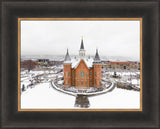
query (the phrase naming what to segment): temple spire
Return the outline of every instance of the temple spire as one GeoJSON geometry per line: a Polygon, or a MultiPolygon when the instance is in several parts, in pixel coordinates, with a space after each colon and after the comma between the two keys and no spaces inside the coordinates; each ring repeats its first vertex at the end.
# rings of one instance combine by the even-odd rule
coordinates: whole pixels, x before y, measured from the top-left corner
{"type": "Polygon", "coordinates": [[[98,49],[96,49],[96,55],[95,53],[94,63],[100,63],[101,61],[98,53],[98,49]]]}
{"type": "Polygon", "coordinates": [[[68,49],[67,47],[67,52],[65,56],[64,63],[70,63],[71,61],[71,59],[69,55],[68,49]]]}
{"type": "Polygon", "coordinates": [[[83,41],[83,36],[81,36],[81,44],[79,52],[79,57],[81,58],[85,58],[85,53],[83,41]]]}
{"type": "Polygon", "coordinates": [[[82,35],[81,37],[81,43],[80,50],[84,50],[83,37],[82,35]]]}

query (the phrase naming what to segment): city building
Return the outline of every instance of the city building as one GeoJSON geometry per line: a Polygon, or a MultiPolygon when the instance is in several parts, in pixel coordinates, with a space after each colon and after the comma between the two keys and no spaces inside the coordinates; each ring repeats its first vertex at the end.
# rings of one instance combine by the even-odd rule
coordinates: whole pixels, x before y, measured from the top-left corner
{"type": "Polygon", "coordinates": [[[40,66],[47,66],[45,67],[49,66],[49,61],[50,63],[49,59],[38,59],[37,62],[39,65],[40,66]]]}
{"type": "Polygon", "coordinates": [[[130,70],[135,69],[140,70],[140,63],[138,62],[124,61],[108,61],[104,63],[103,63],[102,67],[108,69],[117,69],[126,70],[130,70]]]}
{"type": "Polygon", "coordinates": [[[69,55],[68,49],[65,57],[63,65],[64,67],[64,85],[67,86],[75,86],[77,88],[89,88],[91,86],[100,87],[101,85],[101,61],[98,52],[98,50],[96,50],[96,53],[94,59],[91,58],[86,56],[85,52],[86,52],[84,48],[83,38],[82,36],[81,43],[79,52],[79,56],[77,58],[71,59],[69,55]]]}

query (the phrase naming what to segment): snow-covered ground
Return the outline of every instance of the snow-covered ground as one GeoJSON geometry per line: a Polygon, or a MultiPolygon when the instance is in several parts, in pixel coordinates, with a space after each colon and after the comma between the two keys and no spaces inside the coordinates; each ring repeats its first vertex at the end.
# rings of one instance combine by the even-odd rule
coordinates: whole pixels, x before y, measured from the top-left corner
{"type": "Polygon", "coordinates": [[[99,95],[93,97],[89,97],[89,99],[91,106],[90,108],[97,109],[139,109],[140,107],[140,92],[128,90],[120,89],[121,88],[116,88],[111,92],[109,92],[105,94],[99,95]]]}
{"type": "MultiPolygon", "coordinates": [[[[76,109],[78,108],[74,107],[76,97],[66,94],[64,94],[52,88],[49,83],[42,83],[37,85],[34,88],[27,90],[21,94],[21,109],[76,109]]],[[[108,93],[91,97],[89,97],[90,106],[89,109],[139,109],[140,107],[140,92],[135,91],[131,91],[122,89],[115,88],[113,91],[108,93]]]]}
{"type": "Polygon", "coordinates": [[[50,85],[49,83],[42,83],[38,85],[37,85],[33,88],[24,92],[22,92],[21,99],[21,109],[56,109],[71,108],[72,106],[72,109],[74,104],[75,98],[75,97],[65,94],[62,93],[53,89],[50,85]]]}
{"type": "MultiPolygon", "coordinates": [[[[54,71],[40,70],[31,70],[28,74],[28,70],[22,71],[21,72],[21,91],[24,84],[25,90],[26,91],[21,92],[21,109],[77,109],[74,105],[76,100],[75,96],[69,95],[61,92],[55,89],[50,85],[50,81],[52,81],[57,78],[62,78],[63,76],[63,72],[56,72],[60,70],[56,70],[59,69],[64,69],[62,68],[64,67],[60,66],[59,67],[55,67],[54,71]],[[36,78],[38,81],[38,83],[36,83],[36,78]],[[32,85],[30,84],[33,83],[32,85]]],[[[138,91],[128,90],[117,88],[116,87],[113,91],[95,96],[89,97],[88,97],[90,104],[90,105],[89,109],[139,109],[140,107],[140,92],[138,91]]],[[[138,72],[127,72],[121,71],[123,72],[117,72],[117,75],[119,75],[123,78],[114,79],[117,81],[122,81],[134,84],[137,86],[140,86],[140,79],[137,77],[141,74],[138,72]]],[[[114,73],[115,72],[104,71],[102,79],[106,82],[114,73]]],[[[61,80],[57,82],[60,84],[64,84],[62,80],[61,80]]]]}

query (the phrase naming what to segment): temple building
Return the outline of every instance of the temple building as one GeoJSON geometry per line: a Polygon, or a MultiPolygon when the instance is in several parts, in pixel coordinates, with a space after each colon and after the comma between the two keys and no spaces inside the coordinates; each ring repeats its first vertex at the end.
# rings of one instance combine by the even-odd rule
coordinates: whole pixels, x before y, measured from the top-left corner
{"type": "Polygon", "coordinates": [[[89,88],[90,86],[99,87],[101,86],[101,61],[98,52],[97,48],[96,51],[96,53],[94,59],[93,59],[90,57],[87,58],[86,54],[84,53],[86,52],[84,48],[83,38],[82,36],[81,43],[79,52],[79,56],[73,59],[71,59],[69,54],[68,49],[65,57],[63,65],[64,67],[64,85],[67,86],[75,86],[77,88],[89,88]]]}

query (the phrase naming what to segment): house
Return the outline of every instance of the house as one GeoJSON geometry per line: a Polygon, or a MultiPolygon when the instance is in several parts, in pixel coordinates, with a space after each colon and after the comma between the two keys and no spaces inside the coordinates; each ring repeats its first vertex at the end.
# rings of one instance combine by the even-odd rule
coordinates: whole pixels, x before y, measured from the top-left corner
{"type": "Polygon", "coordinates": [[[96,50],[96,53],[94,59],[90,58],[91,57],[87,58],[86,56],[83,42],[83,38],[82,36],[81,43],[79,53],[79,54],[78,58],[71,59],[69,55],[68,49],[65,57],[63,65],[64,67],[64,85],[67,86],[75,86],[77,88],[89,88],[91,86],[100,87],[101,85],[101,61],[98,52],[98,50],[96,50]]]}

